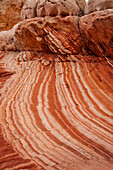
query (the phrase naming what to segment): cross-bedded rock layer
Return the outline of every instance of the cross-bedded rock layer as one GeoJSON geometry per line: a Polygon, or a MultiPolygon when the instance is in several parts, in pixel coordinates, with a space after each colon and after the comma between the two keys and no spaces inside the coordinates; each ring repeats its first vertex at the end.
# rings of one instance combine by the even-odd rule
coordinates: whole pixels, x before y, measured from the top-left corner
{"type": "MultiPolygon", "coordinates": [[[[65,62],[60,57],[55,59],[56,56],[52,55],[42,54],[34,60],[19,63],[14,59],[20,52],[9,52],[3,55],[3,51],[1,55],[5,56],[1,59],[2,66],[8,71],[3,71],[7,80],[4,83],[4,76],[0,78],[2,82],[1,87],[2,94],[1,95],[1,107],[0,111],[1,125],[3,129],[2,133],[7,140],[14,149],[16,153],[20,154],[21,158],[29,160],[29,165],[34,166],[33,161],[37,169],[107,169],[111,170],[113,167],[113,144],[112,135],[113,125],[112,121],[113,113],[113,84],[112,77],[113,73],[112,64],[112,60],[108,59],[92,60],[89,62],[89,56],[87,56],[88,60],[84,60],[84,56],[77,56],[83,59],[81,60],[77,59],[75,55],[70,55],[65,62]],[[45,57],[46,59],[50,58],[55,58],[49,65],[45,65],[41,57],[45,57]]],[[[7,159],[5,161],[2,157],[2,167],[22,169],[27,166],[27,161],[7,164],[7,159]]],[[[12,155],[6,155],[10,158],[12,155]]]]}
{"type": "Polygon", "coordinates": [[[36,170],[43,169],[51,170],[55,169],[76,170],[113,170],[113,64],[112,39],[113,9],[106,9],[108,10],[95,12],[81,17],[75,16],[68,16],[63,18],[59,16],[50,17],[52,16],[30,18],[19,23],[10,31],[0,33],[0,68],[0,89],[1,93],[0,98],[0,128],[1,126],[0,138],[1,146],[3,141],[3,147],[0,147],[0,154],[1,156],[0,169],[31,169],[36,170]]]}

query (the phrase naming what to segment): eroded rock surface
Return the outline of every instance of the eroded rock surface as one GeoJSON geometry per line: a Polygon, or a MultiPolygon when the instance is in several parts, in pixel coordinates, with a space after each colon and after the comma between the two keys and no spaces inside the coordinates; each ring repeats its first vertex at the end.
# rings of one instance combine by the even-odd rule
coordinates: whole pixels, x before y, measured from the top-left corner
{"type": "Polygon", "coordinates": [[[108,9],[112,9],[113,7],[113,0],[88,0],[88,2],[85,7],[85,11],[84,9],[85,14],[87,14],[98,11],[102,11],[108,9]]]}
{"type": "Polygon", "coordinates": [[[58,16],[33,17],[33,13],[29,14],[29,19],[24,20],[14,26],[12,30],[0,32],[0,119],[0,168],[5,169],[30,169],[37,170],[41,169],[78,170],[113,170],[113,81],[113,47],[112,43],[113,31],[112,27],[113,23],[113,9],[108,9],[104,11],[99,11],[83,16],[68,16],[64,17],[58,16]]]}
{"type": "Polygon", "coordinates": [[[23,7],[21,13],[21,18],[22,20],[36,17],[37,16],[36,11],[37,6],[40,1],[41,0],[30,0],[26,2],[23,7]]]}
{"type": "Polygon", "coordinates": [[[60,16],[62,17],[71,16],[69,15],[73,16],[77,16],[75,15],[79,16],[83,15],[84,8],[86,3],[85,4],[85,0],[36,0],[34,1],[30,1],[25,4],[22,10],[22,20],[36,17],[41,17],[50,16],[54,17],[55,16],[60,16]]]}
{"type": "Polygon", "coordinates": [[[97,56],[101,56],[113,58],[113,26],[112,28],[113,22],[113,9],[109,10],[103,11],[93,13],[88,15],[83,16],[80,21],[80,28],[81,34],[86,45],[90,52],[96,55],[97,56]]]}
{"type": "Polygon", "coordinates": [[[14,39],[16,41],[14,36],[15,32],[15,31],[19,24],[20,26],[21,22],[20,22],[16,24],[12,29],[8,31],[4,31],[0,32],[0,50],[4,51],[7,50],[15,50],[13,51],[17,50],[17,49],[14,43],[14,39]]]}
{"type": "Polygon", "coordinates": [[[7,30],[11,29],[13,26],[21,20],[21,10],[26,0],[1,0],[0,3],[0,31],[7,30]]]}
{"type": "Polygon", "coordinates": [[[52,18],[47,19],[41,18],[36,18],[28,20],[23,21],[17,28],[15,32],[15,37],[20,46],[18,47],[18,44],[17,47],[18,49],[23,47],[25,51],[26,50],[41,51],[56,53],[67,54],[78,54],[80,51],[83,45],[78,28],[78,22],[79,18],[77,17],[67,17],[63,19],[62,19],[58,17],[54,17],[52,18]],[[70,26],[71,24],[71,28],[70,30],[70,26]],[[27,42],[26,40],[27,38],[27,42]]]}

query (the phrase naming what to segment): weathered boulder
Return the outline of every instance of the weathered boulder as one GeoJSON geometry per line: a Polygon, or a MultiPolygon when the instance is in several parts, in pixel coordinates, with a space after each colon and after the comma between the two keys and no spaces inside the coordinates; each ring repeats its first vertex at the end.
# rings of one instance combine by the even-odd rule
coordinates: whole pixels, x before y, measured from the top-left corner
{"type": "Polygon", "coordinates": [[[16,24],[12,29],[8,31],[4,31],[0,32],[0,50],[2,51],[6,51],[11,50],[14,51],[12,50],[17,50],[17,49],[14,43],[14,39],[16,41],[14,36],[16,28],[18,27],[18,24],[19,26],[21,22],[20,22],[16,24]]]}
{"type": "Polygon", "coordinates": [[[0,43],[0,49],[3,50],[17,50],[21,51],[26,50],[41,52],[42,51],[46,52],[59,53],[65,55],[70,54],[74,54],[85,53],[94,54],[97,56],[104,57],[102,56],[109,57],[113,57],[112,41],[113,33],[112,22],[113,24],[113,10],[111,9],[104,11],[100,11],[87,15],[85,15],[80,18],[76,16],[69,16],[64,18],[58,17],[60,16],[48,18],[46,17],[37,17],[25,20],[16,25],[13,29],[8,32],[1,32],[0,35],[1,38],[0,43]],[[70,30],[70,26],[71,24],[71,28],[70,30]]]}
{"type": "Polygon", "coordinates": [[[100,11],[108,9],[112,9],[113,7],[113,0],[88,0],[88,1],[85,7],[84,12],[86,14],[92,13],[93,12],[100,11]]]}
{"type": "Polygon", "coordinates": [[[113,9],[111,9],[104,11],[100,11],[86,15],[82,17],[81,17],[79,25],[80,26],[80,30],[83,40],[86,45],[89,52],[98,56],[103,57],[101,56],[108,57],[113,57],[113,9]]]}
{"type": "Polygon", "coordinates": [[[37,16],[36,12],[37,4],[41,1],[39,0],[30,0],[26,1],[26,2],[23,7],[21,13],[21,18],[22,20],[36,17],[37,16]]]}
{"type": "MultiPolygon", "coordinates": [[[[78,27],[78,22],[79,18],[77,17],[72,17],[70,16],[62,19],[59,17],[55,17],[47,19],[38,17],[33,19],[25,20],[18,26],[15,32],[15,38],[24,50],[29,50],[50,52],[51,51],[52,53],[71,54],[76,54],[80,53],[81,49],[83,45],[83,42],[80,35],[78,27]],[[70,30],[70,26],[71,24],[71,28],[70,30]]],[[[16,45],[17,49],[21,50],[20,49],[20,46],[16,45]]]]}
{"type": "Polygon", "coordinates": [[[61,1],[57,0],[42,0],[37,6],[36,13],[37,11],[37,16],[42,16],[40,17],[47,16],[62,16],[60,17],[71,16],[69,15],[73,16],[77,16],[76,15],[78,16],[83,15],[83,12],[85,4],[85,0],[59,0],[61,1]]]}
{"type": "Polygon", "coordinates": [[[39,16],[37,17],[53,16],[51,17],[55,16],[59,16],[63,17],[71,15],[74,16],[78,15],[79,16],[83,15],[84,8],[86,3],[85,4],[85,0],[37,0],[33,1],[30,1],[25,4],[22,10],[22,20],[36,17],[39,16]]]}

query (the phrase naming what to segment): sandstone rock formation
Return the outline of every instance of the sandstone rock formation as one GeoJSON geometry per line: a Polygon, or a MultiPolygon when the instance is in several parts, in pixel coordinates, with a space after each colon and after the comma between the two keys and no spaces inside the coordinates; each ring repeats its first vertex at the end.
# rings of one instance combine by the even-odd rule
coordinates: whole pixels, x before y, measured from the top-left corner
{"type": "Polygon", "coordinates": [[[86,14],[87,14],[97,11],[102,11],[108,9],[112,9],[113,7],[113,1],[111,0],[88,0],[88,2],[85,7],[85,11],[84,9],[85,13],[86,14]]]}
{"type": "Polygon", "coordinates": [[[85,4],[85,0],[37,0],[33,1],[28,1],[24,6],[22,10],[22,20],[36,17],[38,17],[53,16],[51,17],[58,16],[65,17],[71,15],[73,16],[78,15],[80,16],[83,15],[84,8],[86,3],[85,4]]]}
{"type": "Polygon", "coordinates": [[[39,0],[30,0],[26,2],[23,7],[21,13],[21,18],[22,20],[36,17],[37,14],[36,13],[37,4],[41,1],[39,0]]]}
{"type": "Polygon", "coordinates": [[[102,11],[93,13],[88,15],[88,16],[86,15],[81,18],[80,22],[79,26],[80,25],[81,34],[85,43],[90,51],[97,56],[101,56],[113,58],[113,9],[109,9],[111,10],[102,11]]]}
{"type": "Polygon", "coordinates": [[[14,26],[12,30],[0,32],[0,109],[0,169],[15,169],[52,170],[56,169],[61,170],[113,170],[113,62],[112,39],[113,9],[109,9],[104,11],[99,11],[83,16],[68,16],[64,17],[58,16],[32,17],[31,13],[29,19],[24,20],[14,26]]]}
{"type": "Polygon", "coordinates": [[[17,43],[18,41],[19,47],[17,44],[16,46],[19,50],[23,48],[23,50],[41,51],[57,53],[66,54],[78,54],[80,51],[83,44],[81,41],[81,39],[79,31],[77,26],[78,22],[78,17],[67,17],[63,19],[62,19],[58,17],[54,17],[52,18],[47,19],[41,18],[37,18],[28,20],[24,20],[17,28],[15,32],[15,38],[17,43]],[[70,30],[70,26],[71,24],[71,28],[70,30]],[[27,42],[26,40],[27,38],[27,42]]]}
{"type": "Polygon", "coordinates": [[[19,23],[15,25],[12,29],[8,31],[4,31],[0,32],[0,50],[4,51],[7,50],[17,50],[16,45],[15,47],[14,42],[15,36],[14,38],[15,30],[17,27],[21,22],[19,22],[19,23]]]}
{"type": "Polygon", "coordinates": [[[26,0],[0,0],[0,31],[7,30],[11,29],[13,26],[21,20],[21,10],[26,0]]]}

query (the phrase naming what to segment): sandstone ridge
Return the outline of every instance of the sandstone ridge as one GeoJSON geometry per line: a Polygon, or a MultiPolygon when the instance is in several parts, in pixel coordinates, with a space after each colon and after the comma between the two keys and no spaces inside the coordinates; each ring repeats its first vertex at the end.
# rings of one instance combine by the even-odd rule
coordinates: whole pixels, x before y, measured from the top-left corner
{"type": "Polygon", "coordinates": [[[40,1],[28,1],[23,8],[22,15],[23,20],[17,23],[11,30],[0,32],[0,169],[13,169],[52,170],[113,170],[113,27],[113,9],[104,9],[97,11],[93,10],[86,15],[81,15],[81,9],[83,12],[84,6],[79,0],[80,9],[77,4],[75,11],[71,13],[68,9],[68,14],[61,16],[63,9],[59,10],[61,6],[65,6],[65,2],[69,5],[70,2],[74,3],[79,1],[60,1],[56,0],[54,4],[52,0],[40,1]],[[53,15],[53,8],[58,12],[53,15]],[[52,7],[48,9],[48,3],[50,3],[52,7]],[[58,8],[58,1],[60,4],[58,8]]]}
{"type": "Polygon", "coordinates": [[[37,17],[25,20],[24,20],[16,25],[15,25],[13,29],[9,31],[0,32],[0,38],[1,36],[0,45],[0,49],[3,50],[12,50],[27,51],[48,52],[64,54],[80,54],[78,53],[86,54],[86,53],[90,54],[94,54],[97,56],[103,57],[108,57],[112,58],[113,51],[112,46],[113,28],[112,30],[113,14],[113,10],[111,9],[110,9],[105,11],[101,11],[80,17],[76,16],[68,16],[64,18],[58,17],[60,16],[45,18],[47,17],[37,17]],[[70,30],[70,26],[71,24],[71,28],[70,30]],[[105,32],[106,29],[106,34],[105,32]]]}

